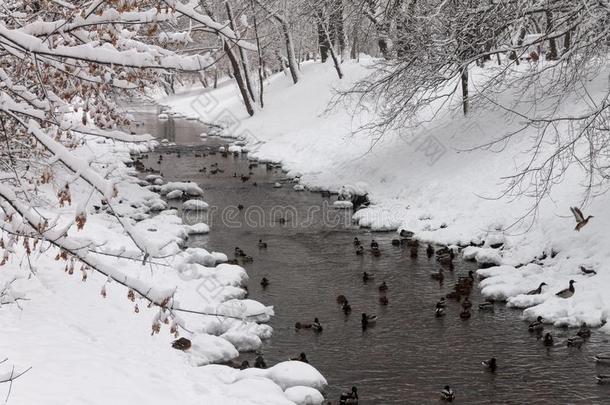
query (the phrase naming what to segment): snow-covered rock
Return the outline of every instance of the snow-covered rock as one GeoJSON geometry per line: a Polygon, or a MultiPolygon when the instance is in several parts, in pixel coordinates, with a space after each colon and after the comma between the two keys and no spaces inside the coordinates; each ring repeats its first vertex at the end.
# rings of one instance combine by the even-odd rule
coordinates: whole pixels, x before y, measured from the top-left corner
{"type": "Polygon", "coordinates": [[[182,209],[188,211],[203,211],[209,209],[209,204],[201,200],[196,200],[192,199],[194,200],[189,200],[185,201],[182,205],[182,209]]]}

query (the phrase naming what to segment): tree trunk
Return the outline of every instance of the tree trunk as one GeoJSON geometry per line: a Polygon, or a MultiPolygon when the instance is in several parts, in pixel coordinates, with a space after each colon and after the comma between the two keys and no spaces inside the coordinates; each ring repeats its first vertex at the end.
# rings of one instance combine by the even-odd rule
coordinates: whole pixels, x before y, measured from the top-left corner
{"type": "Polygon", "coordinates": [[[337,72],[339,79],[343,79],[343,74],[341,69],[340,62],[330,40],[329,32],[325,27],[324,30],[326,37],[328,41],[331,45],[329,49],[331,56],[333,60],[334,66],[337,72]]]}
{"type": "MultiPolygon", "coordinates": [[[[558,54],[557,49],[556,42],[554,38],[549,38],[549,50],[546,55],[546,60],[556,60],[558,54]]],[[[553,16],[551,11],[545,11],[546,21],[546,34],[548,35],[552,34],[553,28],[554,30],[553,16]]]]}
{"type": "Polygon", "coordinates": [[[284,36],[286,47],[288,64],[291,71],[291,73],[294,84],[298,83],[299,78],[298,75],[298,65],[295,59],[295,54],[293,42],[291,33],[288,25],[286,21],[282,19],[281,24],[284,36]]]}
{"type": "MultiPolygon", "coordinates": [[[[241,59],[241,64],[243,69],[244,79],[248,92],[253,102],[257,101],[256,100],[250,75],[250,70],[247,55],[242,47],[238,47],[239,54],[241,59]]],[[[227,1],[225,5],[230,27],[237,36],[238,34],[234,19],[234,15],[230,3],[227,1]]]]}
{"type": "Polygon", "coordinates": [[[250,97],[248,93],[247,87],[241,72],[241,67],[231,47],[227,41],[223,41],[224,45],[224,49],[231,64],[233,70],[233,74],[241,94],[247,111],[250,116],[254,116],[254,109],[250,97]]]}
{"type": "Polygon", "coordinates": [[[260,38],[258,28],[257,20],[253,2],[251,2],[251,6],[253,11],[253,24],[256,42],[257,46],[258,62],[258,68],[259,90],[259,100],[261,108],[265,107],[264,106],[264,63],[261,46],[260,38]]]}
{"type": "Polygon", "coordinates": [[[564,45],[562,53],[562,55],[564,55],[570,50],[571,44],[571,32],[572,31],[568,30],[565,35],[564,38],[564,45]]]}
{"type": "Polygon", "coordinates": [[[469,80],[468,67],[464,67],[461,74],[462,99],[463,101],[463,112],[465,117],[468,113],[469,107],[469,95],[468,84],[469,80]]]}

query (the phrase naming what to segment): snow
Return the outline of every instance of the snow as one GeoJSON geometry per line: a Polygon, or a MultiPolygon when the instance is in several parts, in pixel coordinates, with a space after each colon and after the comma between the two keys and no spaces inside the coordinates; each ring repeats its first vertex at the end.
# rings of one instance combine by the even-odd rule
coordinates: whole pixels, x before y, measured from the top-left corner
{"type": "Polygon", "coordinates": [[[196,200],[192,199],[194,200],[188,200],[183,203],[182,208],[183,210],[190,211],[201,211],[206,210],[209,208],[209,204],[201,200],[196,200]]]}
{"type": "Polygon", "coordinates": [[[197,184],[190,182],[169,182],[161,187],[160,192],[163,196],[173,191],[181,191],[186,194],[192,196],[203,196],[203,191],[197,184]]]}
{"type": "Polygon", "coordinates": [[[323,403],[324,397],[317,390],[310,387],[300,386],[295,386],[290,388],[285,391],[286,397],[298,405],[319,405],[323,403]]]}
{"type": "MultiPolygon", "coordinates": [[[[422,111],[422,124],[414,128],[388,132],[382,138],[354,131],[374,118],[373,113],[364,111],[352,117],[353,106],[347,103],[327,112],[328,103],[335,97],[335,89],[346,89],[370,72],[371,59],[361,55],[359,62],[347,61],[341,65],[346,76],[339,81],[331,64],[302,63],[301,81],[295,85],[280,72],[267,81],[265,109],[250,117],[244,112],[234,85],[224,86],[211,93],[220,101],[216,111],[197,111],[196,98],[210,90],[173,96],[161,102],[174,110],[187,114],[198,114],[205,121],[212,121],[224,110],[241,119],[239,128],[228,135],[247,138],[250,157],[265,162],[280,162],[292,177],[299,173],[299,183],[311,190],[328,190],[339,193],[356,194],[368,193],[372,205],[354,213],[354,219],[362,226],[377,230],[409,230],[422,242],[461,246],[478,245],[464,251],[467,258],[492,267],[478,272],[487,277],[481,284],[484,295],[508,300],[509,305],[527,308],[523,316],[530,318],[539,313],[547,321],[575,326],[582,320],[597,326],[606,320],[610,311],[610,299],[604,288],[610,281],[610,238],[606,231],[610,226],[609,195],[601,189],[589,194],[584,212],[595,216],[579,233],[573,230],[575,224],[569,208],[583,199],[582,169],[575,166],[569,168],[547,198],[539,204],[535,217],[519,222],[520,218],[531,209],[533,201],[523,196],[509,195],[499,199],[507,185],[505,178],[524,165],[535,129],[531,128],[520,132],[498,153],[491,149],[473,148],[519,128],[522,120],[498,109],[483,110],[477,105],[467,118],[460,114],[460,98],[453,99],[430,120],[431,111],[422,111]],[[567,287],[569,279],[577,280],[576,293],[569,299],[557,299],[553,293],[567,287]],[[542,280],[548,284],[548,293],[526,297],[521,294],[537,287],[542,280]],[[598,275],[585,276],[579,270],[580,266],[594,269],[598,275]],[[438,153],[427,155],[425,147],[434,144],[438,153]],[[532,261],[540,265],[529,266],[532,261]]],[[[577,115],[587,107],[582,93],[594,98],[608,88],[609,75],[605,67],[595,79],[586,83],[587,89],[575,92],[556,111],[572,116],[577,115]]],[[[497,95],[497,101],[509,106],[532,95],[519,89],[508,89],[497,95]]],[[[474,65],[470,68],[473,87],[483,81],[487,72],[474,65]]],[[[537,65],[523,64],[515,69],[542,69],[548,67],[541,63],[537,65]]],[[[523,112],[529,113],[533,106],[523,103],[523,112]]],[[[553,105],[533,108],[539,110],[553,105]]]]}
{"type": "Polygon", "coordinates": [[[189,235],[204,234],[206,234],[210,232],[210,226],[204,223],[198,223],[188,227],[187,231],[189,235]]]}

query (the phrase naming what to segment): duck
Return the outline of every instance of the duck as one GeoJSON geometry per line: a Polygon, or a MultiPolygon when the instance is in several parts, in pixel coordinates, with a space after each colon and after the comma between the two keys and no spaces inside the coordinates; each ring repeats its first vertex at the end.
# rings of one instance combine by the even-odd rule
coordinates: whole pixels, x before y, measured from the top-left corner
{"type": "Polygon", "coordinates": [[[497,368],[497,361],[495,357],[493,357],[489,360],[486,360],[482,361],[482,365],[492,372],[495,372],[497,368]]]}
{"type": "Polygon", "coordinates": [[[574,336],[567,339],[567,347],[575,347],[579,349],[581,348],[581,347],[585,342],[585,341],[582,337],[578,336],[574,336]]]}
{"type": "Polygon", "coordinates": [[[430,275],[431,279],[441,281],[445,280],[444,279],[444,275],[442,269],[438,269],[440,270],[436,273],[433,273],[430,275]]]}
{"type": "Polygon", "coordinates": [[[462,308],[466,310],[467,310],[471,309],[472,305],[472,304],[469,300],[467,296],[462,303],[462,308]]]}
{"type": "Polygon", "coordinates": [[[300,361],[305,363],[309,363],[308,359],[307,358],[305,353],[303,352],[301,352],[298,356],[294,358],[290,358],[290,360],[295,361],[300,361]]]}
{"type": "Polygon", "coordinates": [[[373,239],[370,244],[371,249],[375,249],[376,247],[378,250],[379,246],[378,243],[373,239]]]}
{"type": "Polygon", "coordinates": [[[239,257],[243,257],[246,256],[245,252],[241,249],[238,247],[236,247],[234,251],[235,251],[235,256],[239,257]]]}
{"type": "Polygon", "coordinates": [[[190,340],[186,338],[182,337],[178,339],[174,341],[173,340],[172,346],[173,348],[178,350],[185,351],[191,348],[192,344],[190,340]]]}
{"type": "Polygon", "coordinates": [[[368,281],[373,279],[375,277],[372,274],[368,273],[366,272],[367,271],[363,272],[363,281],[364,283],[368,282],[368,281]]]}
{"type": "Polygon", "coordinates": [[[490,311],[494,311],[494,306],[493,302],[483,302],[478,305],[479,309],[479,310],[490,311]]]}
{"type": "Polygon", "coordinates": [[[244,206],[242,204],[238,204],[237,208],[239,209],[237,210],[241,210],[240,211],[244,209],[244,206]]]}
{"type": "Polygon", "coordinates": [[[278,219],[279,224],[283,224],[282,225],[286,223],[286,219],[282,217],[278,219]]]}
{"type": "Polygon", "coordinates": [[[357,405],[358,403],[358,396],[357,387],[353,386],[350,392],[345,392],[341,393],[339,403],[339,405],[357,405]]]}
{"type": "Polygon", "coordinates": [[[259,239],[258,244],[259,249],[266,249],[267,247],[267,243],[262,241],[262,239],[259,239]]]}
{"type": "Polygon", "coordinates": [[[265,277],[263,277],[260,283],[260,285],[264,288],[266,288],[269,284],[269,280],[265,277]]]}
{"type": "Polygon", "coordinates": [[[591,331],[588,327],[586,323],[582,323],[580,328],[578,332],[577,331],[577,336],[578,336],[584,339],[588,339],[591,335],[591,331]]]}
{"type": "Polygon", "coordinates": [[[314,321],[312,325],[312,329],[316,332],[322,332],[323,328],[317,317],[313,319],[315,320],[314,321]]]}
{"type": "Polygon", "coordinates": [[[453,263],[454,255],[452,251],[449,252],[451,253],[441,255],[437,257],[437,261],[443,265],[450,265],[453,263]]]}
{"type": "Polygon", "coordinates": [[[570,280],[569,283],[569,287],[566,289],[562,290],[555,294],[558,297],[566,299],[571,297],[574,295],[575,289],[573,285],[575,282],[574,280],[570,280]]]}
{"type": "Polygon", "coordinates": [[[244,255],[242,260],[243,260],[244,263],[250,263],[254,261],[254,258],[253,257],[248,255],[244,255]]]}
{"type": "Polygon", "coordinates": [[[531,332],[538,332],[543,330],[544,328],[544,326],[542,320],[543,320],[542,316],[538,316],[536,320],[536,321],[533,322],[529,324],[528,329],[531,332]]]}
{"type": "Polygon", "coordinates": [[[399,239],[392,239],[391,243],[393,247],[394,246],[400,246],[401,243],[399,239]]]}
{"type": "Polygon", "coordinates": [[[373,256],[377,257],[380,256],[381,253],[379,248],[377,247],[373,248],[372,248],[371,252],[373,256]]]}
{"type": "Polygon", "coordinates": [[[381,292],[387,291],[388,289],[388,287],[385,281],[378,287],[378,290],[381,292]]]}
{"type": "Polygon", "coordinates": [[[554,343],[552,335],[550,333],[546,333],[544,336],[543,340],[543,344],[548,347],[553,346],[554,343]]]}
{"type": "Polygon", "coordinates": [[[575,226],[574,230],[579,231],[585,226],[587,225],[589,221],[589,220],[594,217],[590,215],[585,219],[585,218],[582,212],[579,208],[575,207],[570,207],[570,209],[574,216],[577,223],[576,228],[575,226]]]}
{"type": "Polygon", "coordinates": [[[435,310],[435,315],[436,317],[440,317],[445,315],[445,308],[443,307],[436,307],[435,310]]]}
{"type": "Polygon", "coordinates": [[[262,354],[258,354],[256,358],[255,359],[254,367],[256,368],[265,369],[267,368],[267,366],[262,354]]]}
{"type": "Polygon", "coordinates": [[[448,402],[452,402],[455,398],[455,394],[454,392],[449,385],[445,385],[443,389],[440,393],[441,400],[448,402]]]}
{"type": "Polygon", "coordinates": [[[346,302],[347,302],[347,300],[346,296],[341,294],[337,296],[336,301],[337,303],[342,305],[343,304],[346,302]]]}
{"type": "Polygon", "coordinates": [[[367,315],[366,313],[362,313],[361,319],[362,327],[365,328],[373,324],[377,321],[377,316],[375,315],[367,315]]]}
{"type": "Polygon", "coordinates": [[[471,314],[469,310],[467,309],[463,309],[460,313],[460,315],[459,315],[461,319],[469,319],[471,316],[471,314]]]}
{"type": "Polygon", "coordinates": [[[416,246],[411,246],[410,249],[410,257],[413,258],[417,258],[418,254],[418,247],[416,246]]]}
{"type": "Polygon", "coordinates": [[[584,266],[580,266],[580,269],[583,274],[590,275],[595,275],[597,274],[595,270],[585,268],[584,266]]]}
{"type": "Polygon", "coordinates": [[[606,383],[610,381],[610,375],[597,374],[596,379],[598,384],[602,384],[606,383]]]}
{"type": "Polygon", "coordinates": [[[363,255],[364,253],[364,247],[362,245],[358,245],[356,249],[356,255],[363,255]]]}
{"type": "Polygon", "coordinates": [[[439,301],[436,303],[436,307],[437,309],[440,308],[444,309],[446,306],[446,299],[443,297],[441,297],[439,301]]]}
{"type": "Polygon", "coordinates": [[[529,291],[526,295],[534,295],[541,294],[542,290],[542,287],[547,285],[546,283],[542,282],[539,286],[539,287],[533,290],[529,291]]]}
{"type": "Polygon", "coordinates": [[[428,244],[426,250],[427,257],[430,258],[434,255],[434,247],[430,244],[428,244]]]}
{"type": "Polygon", "coordinates": [[[352,312],[351,306],[348,302],[347,299],[342,305],[342,310],[346,316],[347,315],[352,312]]]}
{"type": "Polygon", "coordinates": [[[357,237],[354,237],[353,244],[356,247],[361,246],[361,243],[357,237]]]}
{"type": "Polygon", "coordinates": [[[389,301],[387,297],[385,296],[381,296],[379,299],[379,303],[382,305],[387,306],[389,303],[389,301]]]}
{"type": "Polygon", "coordinates": [[[241,364],[239,368],[240,370],[244,370],[250,368],[250,365],[248,360],[244,360],[241,364]]]}

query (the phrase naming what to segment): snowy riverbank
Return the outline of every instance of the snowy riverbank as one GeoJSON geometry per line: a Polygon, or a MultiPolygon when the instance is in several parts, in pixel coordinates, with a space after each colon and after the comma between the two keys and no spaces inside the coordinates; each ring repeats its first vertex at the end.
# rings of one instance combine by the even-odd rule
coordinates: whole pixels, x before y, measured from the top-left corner
{"type": "MultiPolygon", "coordinates": [[[[188,234],[210,230],[203,224],[192,227],[184,224],[154,190],[164,181],[157,176],[149,176],[146,181],[137,179],[130,152],[147,152],[154,143],[126,144],[100,140],[89,140],[75,151],[94,170],[114,183],[118,193],[107,208],[88,186],[62,170],[48,183],[30,187],[33,208],[47,206],[36,201],[57,201],[57,188],[69,182],[71,204],[53,204],[53,209],[38,209],[54,227],[66,230],[72,238],[117,280],[129,280],[135,291],[92,271],[77,260],[66,258],[46,241],[14,240],[8,231],[21,225],[16,216],[4,223],[1,252],[11,253],[0,267],[0,321],[3,326],[0,350],[0,374],[5,377],[30,367],[29,371],[13,383],[9,404],[123,404],[134,403],[165,404],[178,402],[186,404],[318,404],[323,400],[320,391],[327,382],[314,368],[301,362],[288,361],[266,369],[240,369],[210,364],[227,362],[237,357],[240,351],[255,351],[273,332],[266,323],[274,313],[272,308],[245,298],[248,277],[244,268],[226,263],[227,255],[198,248],[182,249],[188,234]],[[172,342],[177,336],[190,338],[193,347],[183,352],[172,348],[172,342]],[[172,311],[151,305],[139,292],[157,301],[167,297],[166,305],[172,311]],[[85,220],[83,230],[76,229],[75,216],[85,220]],[[141,250],[147,253],[144,266],[141,250]]],[[[205,191],[191,183],[172,183],[161,186],[162,195],[179,188],[194,198],[205,197],[205,191]]],[[[4,398],[9,386],[0,385],[0,397],[4,398]]]]}
{"type": "MultiPolygon", "coordinates": [[[[583,198],[582,173],[578,167],[570,167],[547,199],[539,205],[536,215],[514,225],[532,207],[533,201],[525,196],[500,197],[507,186],[506,177],[512,175],[526,160],[532,134],[531,129],[519,133],[497,154],[497,148],[469,150],[519,127],[520,121],[500,111],[476,110],[466,119],[459,112],[459,100],[426,124],[402,133],[390,133],[379,139],[372,139],[364,133],[352,135],[352,131],[367,121],[366,115],[351,116],[345,106],[340,106],[329,113],[324,112],[333,95],[331,88],[346,88],[367,74],[367,58],[362,63],[346,62],[343,67],[347,77],[339,81],[331,65],[304,64],[302,79],[296,86],[281,74],[271,78],[267,88],[265,109],[249,119],[244,112],[233,86],[226,86],[214,92],[191,90],[187,96],[175,96],[162,101],[175,111],[207,121],[224,121],[228,123],[227,134],[246,137],[253,155],[263,159],[281,162],[291,173],[301,173],[301,183],[312,189],[337,189],[346,184],[365,184],[373,204],[355,215],[360,224],[376,230],[408,229],[423,241],[449,245],[482,245],[481,249],[468,249],[468,258],[490,265],[502,265],[480,270],[482,293],[491,298],[508,300],[510,305],[525,307],[524,318],[531,319],[541,314],[549,324],[576,326],[583,322],[598,326],[606,321],[610,308],[610,296],[605,287],[610,284],[609,245],[606,229],[610,223],[610,214],[603,208],[609,204],[607,193],[588,201],[582,210],[596,217],[580,232],[573,231],[575,223],[568,207],[580,204],[583,198]],[[567,287],[570,279],[575,280],[576,293],[569,299],[557,298],[555,293],[567,287]],[[547,284],[542,294],[527,297],[522,294],[537,287],[542,281],[547,284]],[[582,274],[580,266],[597,271],[594,276],[582,274]]],[[[559,106],[558,111],[576,114],[584,107],[583,96],[575,93],[571,100],[559,106]]],[[[607,74],[602,74],[587,86],[592,95],[609,87],[607,74]]],[[[498,96],[507,105],[518,98],[526,99],[529,95],[506,91],[498,96]]],[[[478,83],[485,72],[474,67],[472,83],[478,83]]],[[[523,69],[538,69],[538,65],[527,65],[523,69]]]]}

